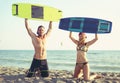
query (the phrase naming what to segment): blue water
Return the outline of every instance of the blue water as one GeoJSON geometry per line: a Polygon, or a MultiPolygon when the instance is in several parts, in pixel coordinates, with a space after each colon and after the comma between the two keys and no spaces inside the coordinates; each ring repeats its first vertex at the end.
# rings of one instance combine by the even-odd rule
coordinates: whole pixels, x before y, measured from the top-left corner
{"type": "MultiPolygon", "coordinates": [[[[120,51],[118,50],[114,51],[98,50],[89,50],[87,53],[87,57],[89,61],[90,67],[90,71],[95,72],[120,72],[120,51]]],[[[34,52],[33,50],[0,50],[0,66],[12,66],[16,67],[29,68],[31,64],[33,58],[34,52]]],[[[74,50],[48,50],[47,53],[47,57],[49,68],[49,69],[66,70],[74,70],[76,59],[76,51],[74,50]]]]}

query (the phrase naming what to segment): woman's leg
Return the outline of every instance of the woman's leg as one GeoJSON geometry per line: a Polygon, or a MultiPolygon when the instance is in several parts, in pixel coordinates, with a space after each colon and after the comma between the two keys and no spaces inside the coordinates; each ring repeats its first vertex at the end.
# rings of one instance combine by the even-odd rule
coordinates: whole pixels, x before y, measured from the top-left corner
{"type": "Polygon", "coordinates": [[[90,76],[90,71],[89,64],[85,64],[87,65],[84,65],[83,70],[84,80],[89,81],[89,80],[93,80],[99,78],[103,77],[102,76],[95,74],[94,74],[90,76]]]}
{"type": "Polygon", "coordinates": [[[82,77],[83,77],[83,70],[81,69],[78,76],[79,78],[82,77]]]}
{"type": "Polygon", "coordinates": [[[84,80],[87,80],[85,81],[90,80],[90,71],[89,64],[88,63],[84,65],[83,70],[84,80]]]}
{"type": "Polygon", "coordinates": [[[82,76],[81,70],[82,71],[79,65],[80,64],[76,64],[74,72],[74,78],[80,78],[78,77],[82,76]]]}
{"type": "Polygon", "coordinates": [[[102,75],[94,74],[90,76],[90,80],[98,79],[104,77],[102,75]]]}

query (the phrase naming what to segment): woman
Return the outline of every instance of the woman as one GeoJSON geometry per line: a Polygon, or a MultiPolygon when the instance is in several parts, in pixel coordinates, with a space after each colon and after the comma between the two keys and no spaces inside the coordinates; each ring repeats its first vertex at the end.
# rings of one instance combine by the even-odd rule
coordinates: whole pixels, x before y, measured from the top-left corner
{"type": "Polygon", "coordinates": [[[69,35],[70,39],[77,45],[76,51],[77,49],[77,55],[76,64],[74,72],[74,78],[78,78],[82,76],[83,74],[84,80],[88,80],[92,79],[96,77],[96,75],[94,75],[90,77],[90,70],[88,62],[86,55],[86,53],[88,49],[89,46],[95,43],[98,39],[97,33],[96,35],[95,33],[95,38],[90,41],[87,42],[85,41],[87,37],[85,33],[80,32],[78,35],[79,36],[79,40],[77,40],[72,36],[72,32],[71,31],[69,35]]]}

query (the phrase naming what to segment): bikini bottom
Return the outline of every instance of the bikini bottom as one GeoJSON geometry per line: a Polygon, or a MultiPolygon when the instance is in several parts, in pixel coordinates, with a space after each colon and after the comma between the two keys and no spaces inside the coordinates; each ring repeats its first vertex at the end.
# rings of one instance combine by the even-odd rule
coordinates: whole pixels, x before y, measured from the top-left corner
{"type": "Polygon", "coordinates": [[[76,63],[76,66],[78,66],[78,65],[82,68],[84,68],[85,65],[89,63],[88,62],[85,62],[81,63],[76,63]]]}

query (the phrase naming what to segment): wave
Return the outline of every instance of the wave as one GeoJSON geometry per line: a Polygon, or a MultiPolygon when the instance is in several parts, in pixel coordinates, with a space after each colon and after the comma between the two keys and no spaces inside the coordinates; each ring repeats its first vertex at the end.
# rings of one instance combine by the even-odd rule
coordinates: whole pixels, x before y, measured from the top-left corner
{"type": "Polygon", "coordinates": [[[16,58],[18,59],[10,58],[2,58],[1,57],[0,62],[2,61],[9,62],[31,62],[31,60],[25,59],[20,59],[16,58]]]}

